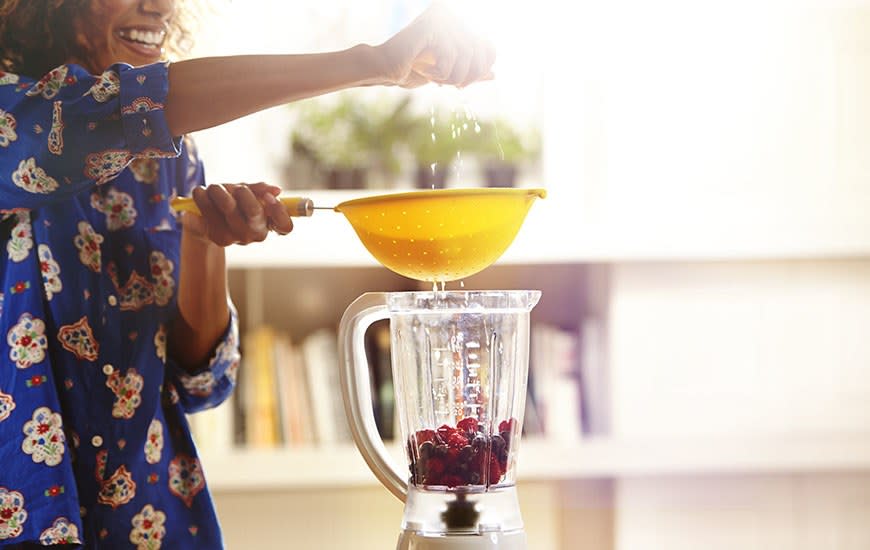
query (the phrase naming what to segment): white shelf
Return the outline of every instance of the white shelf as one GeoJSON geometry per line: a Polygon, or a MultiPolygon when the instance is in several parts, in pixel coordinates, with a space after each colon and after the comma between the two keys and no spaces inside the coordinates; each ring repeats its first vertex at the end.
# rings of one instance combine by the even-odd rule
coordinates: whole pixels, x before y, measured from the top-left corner
{"type": "MultiPolygon", "coordinates": [[[[574,444],[563,444],[531,439],[523,441],[518,462],[518,474],[520,481],[674,475],[842,472],[870,470],[870,434],[832,436],[670,440],[630,441],[592,440],[574,444]]],[[[288,489],[334,488],[358,486],[373,486],[378,483],[355,448],[349,444],[328,448],[304,448],[265,450],[238,450],[216,453],[204,452],[201,458],[212,491],[219,492],[288,489]]],[[[404,464],[399,447],[391,447],[397,465],[404,464]]]]}

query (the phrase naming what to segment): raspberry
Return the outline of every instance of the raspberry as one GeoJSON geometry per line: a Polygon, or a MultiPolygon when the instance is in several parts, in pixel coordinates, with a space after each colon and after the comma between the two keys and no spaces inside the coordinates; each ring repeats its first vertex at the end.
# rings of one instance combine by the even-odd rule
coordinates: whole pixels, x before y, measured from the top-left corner
{"type": "Polygon", "coordinates": [[[450,435],[457,431],[456,429],[445,424],[438,428],[437,432],[439,437],[441,438],[442,442],[447,442],[450,435]]]}
{"type": "Polygon", "coordinates": [[[416,432],[415,437],[416,441],[418,445],[428,441],[434,441],[436,434],[434,430],[424,429],[416,432]]]}
{"type": "Polygon", "coordinates": [[[457,422],[457,428],[465,432],[472,434],[478,430],[478,422],[476,418],[472,417],[467,417],[457,422]]]}
{"type": "Polygon", "coordinates": [[[503,421],[499,423],[499,432],[506,432],[513,433],[514,430],[518,422],[515,418],[511,418],[511,419],[503,421]]]}
{"type": "Polygon", "coordinates": [[[431,475],[439,476],[444,473],[446,468],[446,464],[444,460],[436,457],[433,457],[428,460],[426,464],[426,473],[427,477],[431,475]]]}
{"type": "Polygon", "coordinates": [[[445,485],[452,488],[457,486],[464,485],[464,481],[460,476],[453,474],[446,474],[441,479],[441,484],[445,485]]]}
{"type": "Polygon", "coordinates": [[[448,436],[447,443],[450,448],[459,449],[467,445],[468,445],[468,440],[465,435],[458,431],[456,431],[448,436]]]}
{"type": "Polygon", "coordinates": [[[502,476],[503,472],[501,467],[497,459],[493,455],[489,463],[489,484],[495,484],[499,482],[502,476]]]}
{"type": "Polygon", "coordinates": [[[449,447],[447,453],[446,460],[447,464],[453,466],[459,463],[460,448],[456,447],[449,447]]]}

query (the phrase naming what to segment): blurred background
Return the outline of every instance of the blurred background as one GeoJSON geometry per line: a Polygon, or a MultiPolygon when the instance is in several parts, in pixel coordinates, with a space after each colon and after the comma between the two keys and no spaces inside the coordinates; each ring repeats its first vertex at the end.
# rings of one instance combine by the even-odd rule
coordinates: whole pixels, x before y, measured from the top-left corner
{"type": "MultiPolygon", "coordinates": [[[[546,187],[549,198],[535,203],[516,241],[497,264],[462,282],[465,288],[540,288],[544,296],[533,314],[530,384],[518,470],[521,505],[532,550],[867,550],[870,542],[870,251],[870,0],[605,0],[469,1],[452,3],[467,25],[490,37],[498,49],[495,80],[461,90],[432,86],[415,90],[359,89],[283,106],[195,135],[210,182],[268,181],[325,206],[368,194],[440,187],[546,187]]],[[[373,477],[354,448],[337,402],[335,331],[343,309],[363,292],[414,289],[420,284],[393,274],[371,259],[342,215],[322,212],[298,221],[292,235],[230,250],[231,290],[242,319],[243,364],[238,391],[226,406],[191,418],[229,548],[393,548],[403,508],[373,477]]],[[[195,55],[326,51],[385,40],[426,6],[419,0],[212,2],[195,55]]],[[[381,326],[370,332],[375,413],[385,440],[395,433],[388,355],[381,326]]]]}

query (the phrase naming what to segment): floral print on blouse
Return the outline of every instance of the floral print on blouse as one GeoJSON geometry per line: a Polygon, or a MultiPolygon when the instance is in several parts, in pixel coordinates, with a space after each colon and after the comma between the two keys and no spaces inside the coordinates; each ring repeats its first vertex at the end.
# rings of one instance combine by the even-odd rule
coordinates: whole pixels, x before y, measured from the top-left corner
{"type": "Polygon", "coordinates": [[[111,549],[221,548],[217,519],[184,414],[220,404],[232,391],[239,362],[236,312],[230,303],[231,322],[208,364],[192,372],[182,370],[167,354],[167,330],[176,312],[181,231],[168,202],[204,183],[203,170],[191,142],[171,137],[162,112],[168,89],[168,66],[162,63],[136,68],[118,63],[97,77],[72,64],[58,67],[38,81],[0,71],[0,218],[0,309],[0,547],[23,543],[111,549]]]}

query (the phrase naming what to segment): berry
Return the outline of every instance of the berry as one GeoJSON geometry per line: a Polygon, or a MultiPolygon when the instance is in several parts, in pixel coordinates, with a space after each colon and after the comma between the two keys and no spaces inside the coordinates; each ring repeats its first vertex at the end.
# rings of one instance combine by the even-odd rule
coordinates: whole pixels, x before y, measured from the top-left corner
{"type": "Polygon", "coordinates": [[[460,476],[453,474],[448,474],[443,476],[440,483],[448,487],[453,488],[464,484],[463,480],[460,476]]]}
{"type": "Polygon", "coordinates": [[[495,454],[499,454],[502,450],[506,448],[507,443],[503,437],[499,435],[493,435],[491,441],[491,445],[492,449],[495,454]]]}
{"type": "Polygon", "coordinates": [[[495,484],[499,482],[504,472],[503,472],[499,463],[497,459],[493,456],[489,463],[489,484],[495,484]]]}
{"type": "Polygon", "coordinates": [[[458,459],[463,464],[468,462],[474,454],[474,450],[471,445],[467,445],[461,448],[458,459]]]}
{"type": "Polygon", "coordinates": [[[446,459],[447,463],[451,465],[458,465],[459,462],[460,448],[454,447],[449,447],[447,452],[446,459]]]}
{"type": "Polygon", "coordinates": [[[437,434],[441,439],[442,443],[448,441],[449,436],[455,432],[456,432],[456,429],[451,427],[447,425],[443,425],[437,429],[437,434]]]}
{"type": "Polygon", "coordinates": [[[428,441],[429,442],[434,441],[436,435],[435,431],[427,429],[416,431],[415,437],[417,444],[421,444],[428,441]]]}
{"type": "Polygon", "coordinates": [[[448,446],[455,449],[460,449],[468,444],[468,440],[465,435],[458,431],[451,433],[447,440],[448,446]]]}
{"type": "Polygon", "coordinates": [[[476,432],[478,428],[478,422],[476,418],[472,417],[467,417],[457,422],[457,428],[465,432],[472,433],[476,432]]]}
{"type": "Polygon", "coordinates": [[[422,459],[426,459],[432,455],[434,451],[435,445],[430,441],[425,441],[419,446],[418,451],[419,457],[422,459]]]}
{"type": "Polygon", "coordinates": [[[427,461],[426,470],[426,476],[435,475],[439,476],[444,473],[446,468],[446,464],[444,460],[436,457],[432,457],[427,461]]]}
{"type": "Polygon", "coordinates": [[[408,440],[408,454],[411,460],[409,467],[412,482],[433,486],[444,486],[453,488],[464,485],[497,484],[503,479],[507,469],[511,440],[517,426],[516,420],[512,419],[499,423],[500,432],[490,436],[476,418],[470,417],[458,421],[456,428],[443,423],[437,430],[426,429],[415,432],[408,440]]]}
{"type": "Polygon", "coordinates": [[[511,419],[503,421],[499,423],[499,432],[507,432],[512,433],[517,425],[517,421],[515,418],[511,418],[511,419]]]}

